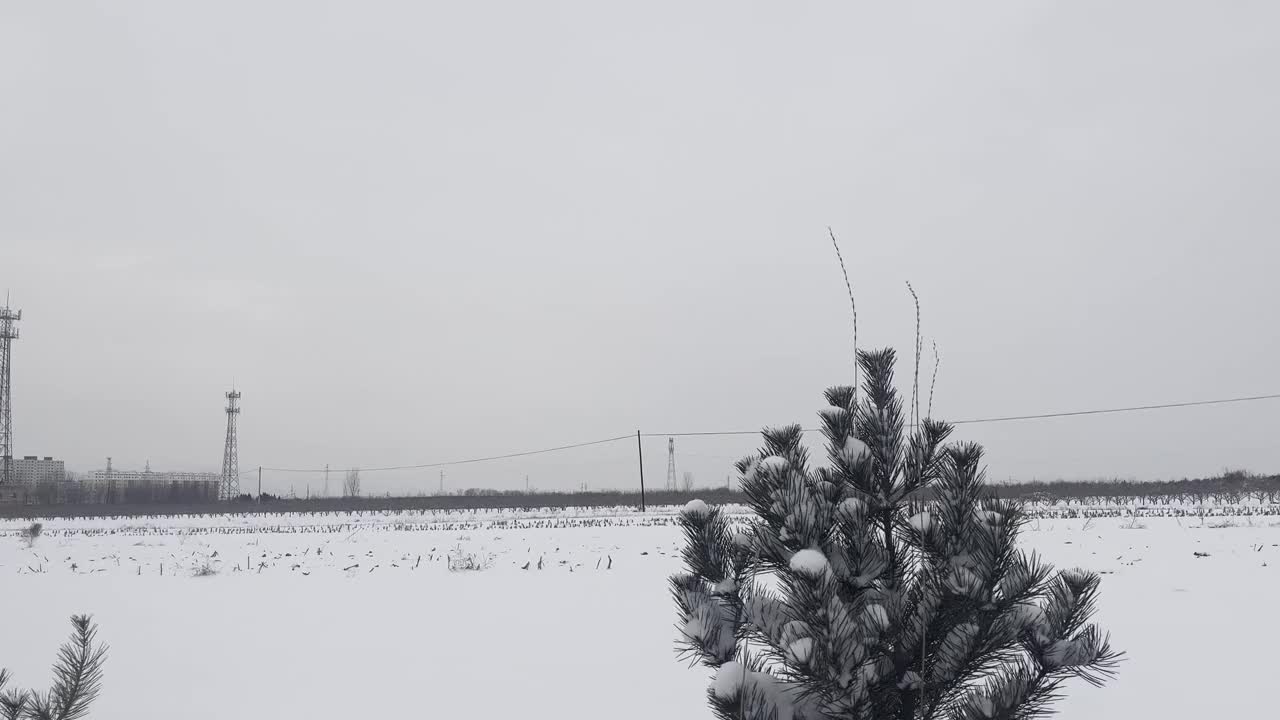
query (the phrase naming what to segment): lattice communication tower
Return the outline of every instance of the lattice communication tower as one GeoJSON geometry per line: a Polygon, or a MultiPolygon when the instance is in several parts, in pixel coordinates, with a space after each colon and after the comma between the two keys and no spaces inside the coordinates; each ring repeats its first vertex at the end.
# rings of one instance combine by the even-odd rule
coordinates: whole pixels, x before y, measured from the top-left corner
{"type": "Polygon", "coordinates": [[[221,477],[219,488],[219,498],[223,500],[233,500],[240,496],[238,460],[237,421],[240,410],[238,402],[242,394],[234,389],[225,394],[228,403],[225,409],[227,416],[227,426],[221,477]]]}
{"type": "Polygon", "coordinates": [[[13,450],[11,392],[11,343],[20,336],[15,323],[22,318],[21,310],[12,310],[9,306],[8,295],[4,305],[0,310],[0,484],[8,484],[11,480],[13,450]]]}

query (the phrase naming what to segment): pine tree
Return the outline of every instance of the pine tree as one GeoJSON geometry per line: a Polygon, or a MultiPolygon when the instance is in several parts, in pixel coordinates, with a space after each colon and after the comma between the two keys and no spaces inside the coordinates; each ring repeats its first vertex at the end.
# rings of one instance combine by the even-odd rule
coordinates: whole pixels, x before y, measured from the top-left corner
{"type": "Polygon", "coordinates": [[[0,720],[77,720],[87,717],[90,705],[100,693],[107,648],[96,642],[97,627],[88,616],[73,616],[71,620],[74,630],[70,639],[60,649],[58,659],[54,666],[54,683],[47,693],[14,689],[4,690],[11,676],[7,670],[0,670],[0,720]]]}
{"type": "Polygon", "coordinates": [[[717,670],[707,696],[716,714],[726,720],[800,720],[816,718],[1018,720],[1048,715],[1066,680],[1075,677],[1097,686],[1112,676],[1120,655],[1091,620],[1099,590],[1099,575],[1079,569],[1056,572],[1036,556],[1016,549],[1017,535],[1026,518],[1019,503],[997,499],[985,489],[980,445],[947,442],[952,426],[926,417],[911,428],[893,383],[894,351],[858,352],[863,387],[831,387],[821,418],[829,465],[811,470],[799,425],[763,431],[764,447],[736,465],[753,519],[735,523],[722,509],[694,500],[685,507],[679,519],[687,540],[683,555],[688,570],[671,578],[685,656],[717,670]]]}

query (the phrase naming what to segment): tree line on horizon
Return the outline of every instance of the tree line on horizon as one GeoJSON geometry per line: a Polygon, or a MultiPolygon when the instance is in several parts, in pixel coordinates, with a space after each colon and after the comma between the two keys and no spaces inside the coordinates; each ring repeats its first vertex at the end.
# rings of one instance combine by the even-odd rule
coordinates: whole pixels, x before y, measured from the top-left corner
{"type": "MultiPolygon", "coordinates": [[[[990,484],[999,497],[1038,503],[1056,503],[1085,505],[1130,503],[1163,505],[1194,503],[1237,504],[1248,501],[1261,504],[1280,502],[1280,475],[1261,475],[1242,470],[1225,470],[1220,476],[1162,481],[1142,481],[1122,479],[1023,481],[990,484]]],[[[208,506],[218,504],[217,483],[195,483],[142,481],[90,483],[66,481],[0,488],[0,505],[43,506],[208,506]]],[[[543,502],[555,499],[591,499],[590,504],[639,504],[640,491],[619,489],[522,489],[463,488],[443,493],[360,495],[345,492],[343,496],[298,498],[264,493],[260,498],[246,493],[229,505],[242,507],[247,503],[276,503],[331,509],[346,507],[370,508],[382,505],[429,504],[456,509],[487,500],[500,500],[505,505],[523,498],[537,498],[543,502]]],[[[681,503],[692,497],[716,497],[718,502],[741,502],[743,497],[739,489],[709,488],[647,490],[646,496],[650,505],[681,503]]]]}

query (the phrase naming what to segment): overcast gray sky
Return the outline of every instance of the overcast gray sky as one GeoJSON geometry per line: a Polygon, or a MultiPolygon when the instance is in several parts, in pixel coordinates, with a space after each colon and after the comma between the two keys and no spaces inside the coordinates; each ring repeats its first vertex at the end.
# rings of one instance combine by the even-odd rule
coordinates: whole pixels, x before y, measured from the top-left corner
{"type": "MultiPolygon", "coordinates": [[[[857,292],[862,345],[911,347],[914,312],[903,281],[913,282],[923,301],[924,332],[943,352],[934,414],[954,419],[1276,393],[1280,158],[1280,8],[1270,2],[728,3],[82,2],[0,0],[0,285],[25,312],[12,360],[16,454],[58,455],[79,471],[104,466],[218,470],[224,441],[223,393],[234,379],[242,391],[241,466],[362,467],[433,462],[644,432],[731,430],[814,420],[824,387],[851,379],[849,307],[825,228],[837,230],[857,292]]],[[[1280,471],[1275,401],[1128,415],[967,426],[957,436],[984,442],[994,478],[1194,477],[1230,467],[1280,471]]],[[[448,471],[449,486],[535,487],[626,487],[636,482],[634,441],[448,471]]],[[[718,484],[754,438],[678,440],[678,470],[718,484]]],[[[437,487],[437,470],[365,475],[374,491],[437,487]]],[[[645,443],[649,483],[665,481],[666,441],[645,443]]],[[[317,476],[267,474],[267,490],[318,488],[317,476]]]]}

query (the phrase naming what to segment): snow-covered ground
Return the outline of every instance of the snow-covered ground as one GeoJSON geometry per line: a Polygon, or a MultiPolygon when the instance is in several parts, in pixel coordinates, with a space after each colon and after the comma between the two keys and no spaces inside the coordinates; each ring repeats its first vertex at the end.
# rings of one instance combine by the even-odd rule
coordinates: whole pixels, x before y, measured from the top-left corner
{"type": "MultiPolygon", "coordinates": [[[[169,718],[338,718],[398,715],[482,718],[551,714],[563,718],[709,718],[704,697],[708,673],[676,662],[674,614],[665,578],[679,568],[680,535],[667,508],[644,514],[606,509],[338,515],[185,517],[51,521],[30,550],[17,535],[26,522],[0,520],[0,640],[0,665],[14,671],[18,685],[44,686],[71,613],[93,612],[110,647],[105,691],[91,716],[98,720],[169,718]],[[451,561],[485,568],[451,572],[451,561]]],[[[1060,566],[1078,565],[1105,572],[1100,619],[1129,657],[1115,682],[1100,691],[1075,683],[1060,708],[1065,718],[1263,718],[1273,716],[1271,649],[1280,647],[1280,627],[1269,620],[1280,583],[1280,517],[1157,518],[1041,519],[1026,529],[1023,542],[1060,566]]]]}

